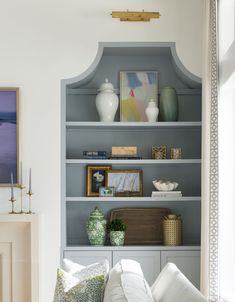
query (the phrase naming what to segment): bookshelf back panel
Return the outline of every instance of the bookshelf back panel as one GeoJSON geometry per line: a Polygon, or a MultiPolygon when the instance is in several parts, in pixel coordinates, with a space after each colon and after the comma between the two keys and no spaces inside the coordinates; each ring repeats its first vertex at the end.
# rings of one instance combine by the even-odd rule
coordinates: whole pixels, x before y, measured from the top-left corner
{"type": "MultiPolygon", "coordinates": [[[[143,196],[151,196],[152,191],[156,190],[151,182],[156,179],[167,180],[175,181],[179,183],[179,187],[176,189],[182,191],[183,196],[201,196],[201,186],[200,177],[201,171],[200,164],[195,164],[191,165],[180,165],[172,167],[172,165],[162,165],[140,166],[116,166],[112,169],[143,169],[143,196]]],[[[79,197],[86,196],[86,165],[67,164],[67,185],[66,196],[71,197],[79,197]]]]}
{"type": "Polygon", "coordinates": [[[93,210],[95,206],[99,206],[107,219],[109,219],[110,213],[111,210],[117,208],[130,207],[156,207],[169,208],[172,213],[180,214],[182,216],[183,224],[183,244],[187,245],[190,244],[200,244],[200,226],[201,222],[200,215],[200,203],[196,202],[174,202],[168,201],[156,203],[153,206],[153,202],[146,202],[143,204],[133,201],[130,205],[130,202],[112,202],[107,200],[106,202],[93,202],[87,201],[81,202],[67,202],[67,246],[82,245],[89,245],[86,230],[86,223],[91,211],[93,210]]]}
{"type": "MultiPolygon", "coordinates": [[[[99,121],[99,118],[95,102],[96,94],[88,94],[84,95],[76,94],[68,94],[66,117],[66,121],[99,121]]],[[[201,121],[201,95],[178,95],[179,112],[178,121],[201,121]]],[[[117,112],[115,116],[115,121],[120,121],[120,105],[117,112]]]]}
{"type": "Polygon", "coordinates": [[[67,144],[66,142],[67,159],[74,159],[83,158],[83,151],[105,151],[110,155],[112,146],[137,146],[138,150],[138,155],[146,159],[151,159],[151,149],[153,145],[167,145],[167,158],[170,158],[170,148],[175,147],[182,148],[182,158],[187,159],[201,159],[201,128],[195,129],[162,129],[158,128],[150,130],[141,130],[133,128],[129,130],[122,130],[118,129],[114,130],[106,129],[67,129],[67,144]]]}

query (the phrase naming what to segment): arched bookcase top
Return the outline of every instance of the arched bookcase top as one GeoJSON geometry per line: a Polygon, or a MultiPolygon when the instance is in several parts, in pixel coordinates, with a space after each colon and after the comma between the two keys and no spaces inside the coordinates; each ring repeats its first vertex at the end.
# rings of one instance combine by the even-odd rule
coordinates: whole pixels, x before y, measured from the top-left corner
{"type": "Polygon", "coordinates": [[[201,88],[201,79],[187,70],[180,60],[176,51],[176,47],[174,42],[156,42],[140,43],[136,42],[132,43],[121,42],[114,42],[110,43],[106,42],[100,42],[99,45],[97,54],[91,66],[83,73],[73,78],[62,80],[62,84],[67,88],[78,88],[89,87],[96,88],[104,79],[107,75],[114,84],[114,85],[118,85],[117,73],[121,70],[157,70],[160,74],[160,86],[166,85],[170,85],[187,88],[201,88]],[[106,72],[108,68],[110,72],[106,72]],[[113,76],[109,74],[113,72],[113,76]]]}

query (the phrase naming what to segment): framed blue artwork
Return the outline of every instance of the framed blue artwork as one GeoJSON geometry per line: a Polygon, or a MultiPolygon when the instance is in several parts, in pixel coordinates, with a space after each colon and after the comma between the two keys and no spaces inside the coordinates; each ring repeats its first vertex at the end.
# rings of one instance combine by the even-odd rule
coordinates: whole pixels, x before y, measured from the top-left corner
{"type": "Polygon", "coordinates": [[[11,174],[13,174],[13,183],[18,185],[19,165],[19,118],[18,114],[19,100],[19,88],[0,88],[0,186],[10,186],[11,180],[11,174]]]}

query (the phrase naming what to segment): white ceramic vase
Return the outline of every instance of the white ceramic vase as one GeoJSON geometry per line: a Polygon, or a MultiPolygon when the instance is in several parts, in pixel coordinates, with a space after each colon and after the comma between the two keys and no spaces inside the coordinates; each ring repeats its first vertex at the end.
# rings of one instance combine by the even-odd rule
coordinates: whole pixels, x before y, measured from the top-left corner
{"type": "Polygon", "coordinates": [[[100,121],[105,122],[113,122],[118,108],[119,102],[118,96],[114,93],[114,88],[107,78],[106,77],[105,82],[106,83],[101,84],[100,88],[98,89],[99,93],[96,97],[96,106],[100,119],[100,121]]]}
{"type": "Polygon", "coordinates": [[[145,110],[146,115],[148,120],[148,122],[156,122],[158,117],[159,111],[158,106],[157,108],[156,102],[152,99],[151,99],[148,104],[148,105],[145,110]]]}

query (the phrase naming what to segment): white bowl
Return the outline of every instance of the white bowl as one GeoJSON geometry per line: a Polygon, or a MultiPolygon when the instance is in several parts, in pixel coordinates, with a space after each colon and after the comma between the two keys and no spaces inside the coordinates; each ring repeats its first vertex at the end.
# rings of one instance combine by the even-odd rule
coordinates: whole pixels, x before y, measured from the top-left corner
{"type": "Polygon", "coordinates": [[[178,187],[178,183],[177,182],[165,181],[159,180],[155,180],[154,179],[153,184],[157,190],[162,191],[171,191],[175,190],[178,187]]]}

